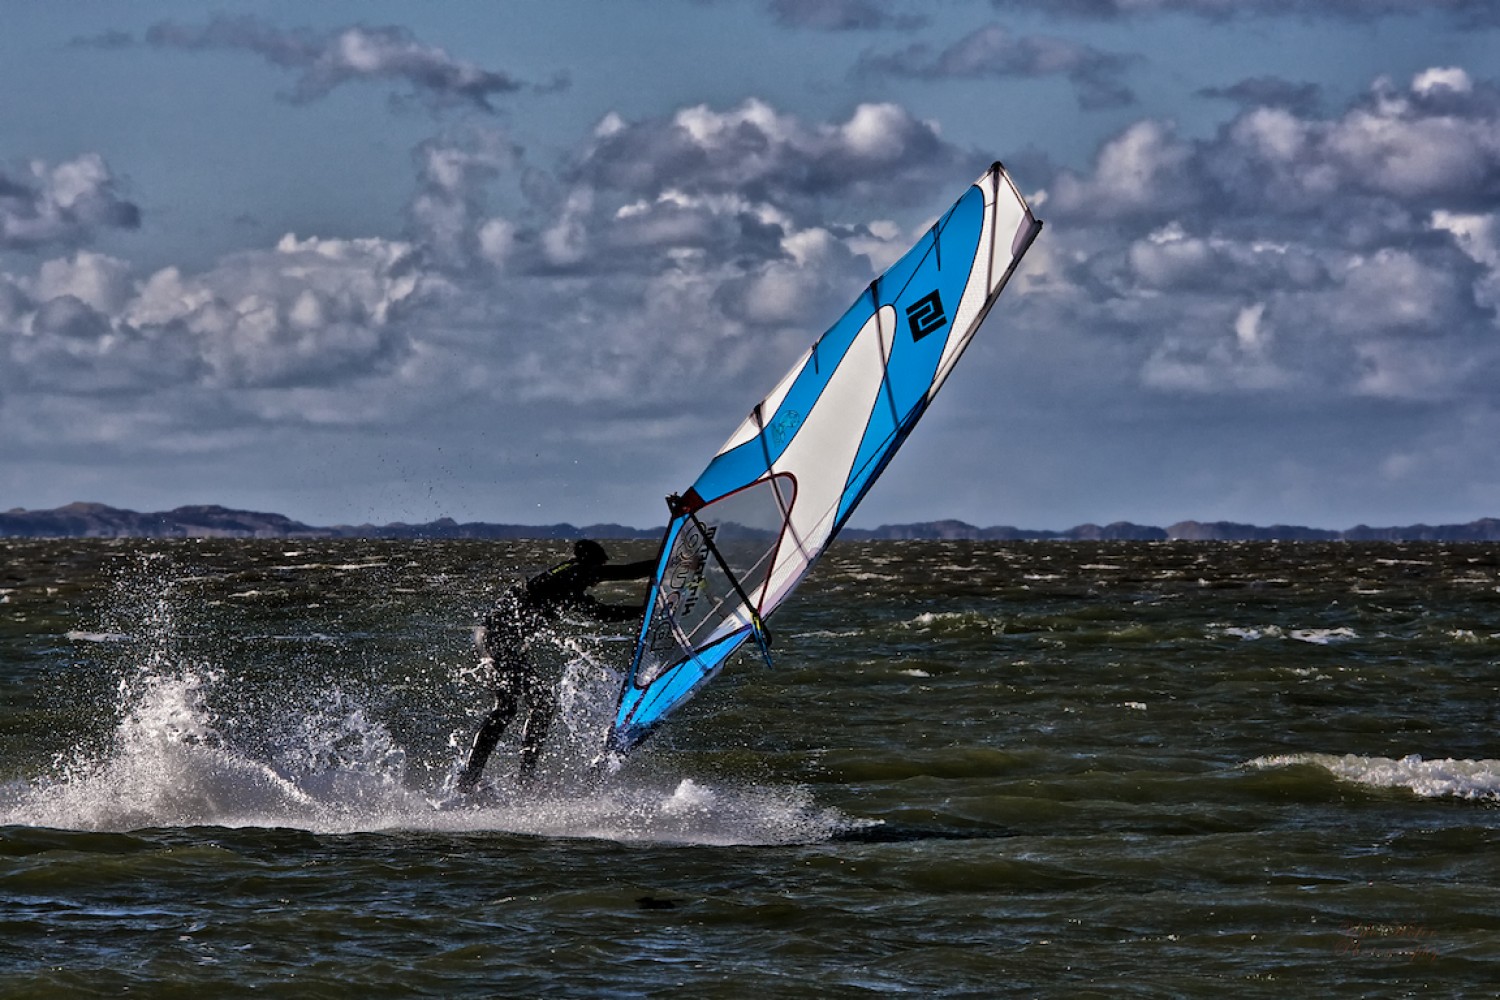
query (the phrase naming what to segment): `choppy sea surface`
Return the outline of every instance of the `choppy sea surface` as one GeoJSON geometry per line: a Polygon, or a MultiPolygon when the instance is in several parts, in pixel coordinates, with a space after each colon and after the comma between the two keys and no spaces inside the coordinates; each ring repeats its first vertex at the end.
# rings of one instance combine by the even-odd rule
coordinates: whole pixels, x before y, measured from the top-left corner
{"type": "MultiPolygon", "coordinates": [[[[485,791],[470,799],[451,790],[463,748],[490,703],[468,631],[506,582],[563,556],[559,544],[485,542],[0,540],[0,996],[520,997],[1281,997],[1491,996],[1500,977],[1500,545],[1327,543],[853,543],[837,545],[773,625],[776,668],[742,657],[599,788],[584,780],[629,638],[583,627],[558,637],[547,660],[564,704],[533,793],[513,789],[515,736],[498,751],[485,791]]],[[[643,558],[653,547],[619,543],[617,557],[643,558]]]]}

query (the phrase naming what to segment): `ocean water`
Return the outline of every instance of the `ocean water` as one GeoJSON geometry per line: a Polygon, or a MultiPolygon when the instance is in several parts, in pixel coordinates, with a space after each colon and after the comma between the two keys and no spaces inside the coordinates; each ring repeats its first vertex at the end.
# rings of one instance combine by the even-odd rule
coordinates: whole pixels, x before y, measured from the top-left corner
{"type": "MultiPolygon", "coordinates": [[[[1476,544],[873,543],[837,545],[773,625],[777,667],[744,656],[599,788],[584,781],[628,637],[584,628],[558,637],[548,661],[564,705],[533,794],[513,789],[515,738],[501,745],[481,796],[457,797],[451,786],[463,748],[489,703],[468,630],[505,582],[562,556],[560,544],[468,542],[8,540],[0,549],[0,996],[571,997],[1325,997],[1492,996],[1500,979],[1500,546],[1476,544]]],[[[617,557],[642,558],[652,546],[616,543],[617,557]]]]}

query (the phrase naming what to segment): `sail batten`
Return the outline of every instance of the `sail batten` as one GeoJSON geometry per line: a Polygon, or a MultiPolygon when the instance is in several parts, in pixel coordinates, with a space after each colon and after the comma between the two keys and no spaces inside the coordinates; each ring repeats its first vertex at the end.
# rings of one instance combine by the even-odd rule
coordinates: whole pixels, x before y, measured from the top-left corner
{"type": "Polygon", "coordinates": [[[998,162],[973,185],[908,251],[871,284],[746,417],[683,497],[674,501],[629,673],[624,681],[608,743],[617,753],[629,750],[711,679],[748,639],[766,640],[762,625],[803,579],[905,441],[989,312],[1042,225],[998,162]]]}

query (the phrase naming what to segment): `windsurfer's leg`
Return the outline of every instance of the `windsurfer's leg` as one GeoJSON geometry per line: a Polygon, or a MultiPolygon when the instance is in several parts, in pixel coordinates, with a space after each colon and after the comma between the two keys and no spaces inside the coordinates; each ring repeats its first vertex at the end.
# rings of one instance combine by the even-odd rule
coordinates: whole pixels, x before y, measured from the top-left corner
{"type": "Polygon", "coordinates": [[[470,792],[475,788],[489,757],[516,713],[518,703],[507,685],[496,690],[496,706],[488,715],[476,734],[468,759],[456,785],[461,792],[470,792]]]}
{"type": "Polygon", "coordinates": [[[552,691],[534,678],[527,693],[529,712],[524,726],[518,776],[518,781],[524,788],[534,784],[538,760],[549,729],[557,711],[557,703],[552,691]]]}

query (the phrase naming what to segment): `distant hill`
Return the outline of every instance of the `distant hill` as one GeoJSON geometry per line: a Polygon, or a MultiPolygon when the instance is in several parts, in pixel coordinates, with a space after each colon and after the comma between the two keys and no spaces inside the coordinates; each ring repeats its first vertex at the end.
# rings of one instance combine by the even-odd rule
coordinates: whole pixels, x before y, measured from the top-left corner
{"type": "Polygon", "coordinates": [[[1164,528],[1117,521],[1108,525],[1085,524],[1061,531],[1031,530],[1005,526],[981,528],[959,521],[942,521],[903,525],[885,525],[873,530],[845,529],[841,538],[874,540],[901,539],[1048,540],[1195,541],[1439,541],[1462,542],[1500,541],[1500,519],[1486,518],[1463,524],[1430,526],[1424,524],[1378,528],[1361,525],[1342,531],[1287,525],[1259,526],[1230,522],[1181,521],[1164,528]]]}
{"type": "Polygon", "coordinates": [[[568,524],[541,526],[457,522],[448,517],[424,524],[310,526],[278,514],[234,510],[215,505],[181,507],[165,512],[142,513],[95,503],[74,503],[52,510],[13,509],[0,514],[0,536],[20,537],[283,538],[456,538],[505,539],[572,539],[584,537],[622,539],[659,537],[662,529],[641,530],[614,524],[600,524],[578,527],[568,524]]]}
{"type": "MultiPolygon", "coordinates": [[[[234,510],[215,505],[187,506],[164,512],[141,513],[96,503],[74,503],[51,510],[13,509],[0,514],[0,537],[138,537],[476,539],[657,539],[662,527],[639,529],[611,523],[576,526],[566,523],[539,526],[474,522],[458,523],[449,517],[421,524],[310,526],[278,514],[234,510]]],[[[840,537],[847,540],[942,540],[1317,541],[1437,541],[1460,542],[1500,541],[1500,519],[1486,518],[1464,524],[1375,528],[1362,525],[1340,531],[1283,525],[1265,527],[1229,522],[1182,521],[1165,528],[1118,522],[1105,525],[1085,524],[1063,531],[1031,530],[1005,526],[981,528],[956,519],[884,526],[873,529],[845,528],[840,537]]]]}

